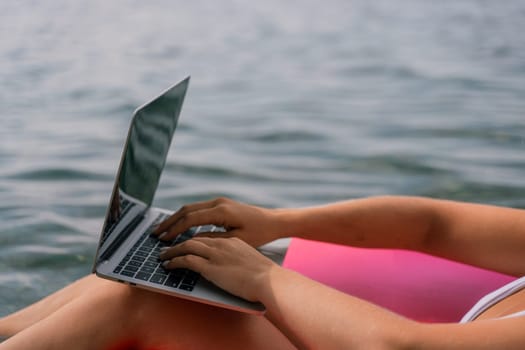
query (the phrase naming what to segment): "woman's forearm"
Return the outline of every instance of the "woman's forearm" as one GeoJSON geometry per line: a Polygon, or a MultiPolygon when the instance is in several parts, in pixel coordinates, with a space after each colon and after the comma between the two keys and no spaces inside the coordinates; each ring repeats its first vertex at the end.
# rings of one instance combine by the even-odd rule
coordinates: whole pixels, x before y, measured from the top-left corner
{"type": "Polygon", "coordinates": [[[287,235],[308,239],[362,247],[383,248],[395,248],[418,249],[429,230],[435,217],[434,207],[429,199],[416,197],[393,197],[375,197],[345,201],[316,207],[293,209],[283,209],[279,214],[287,235]]]}
{"type": "Polygon", "coordinates": [[[413,349],[431,350],[438,349],[444,350],[489,349],[523,349],[525,345],[523,334],[525,319],[521,317],[498,318],[461,324],[449,323],[421,323],[407,319],[361,299],[342,293],[311,280],[294,272],[275,266],[269,274],[266,283],[259,286],[259,297],[267,309],[266,317],[300,349],[359,349],[390,350],[413,349]]]}
{"type": "Polygon", "coordinates": [[[352,200],[311,208],[277,210],[276,214],[286,235],[359,247],[409,249],[443,257],[519,276],[525,274],[525,261],[522,257],[525,250],[525,241],[522,236],[525,231],[525,210],[478,204],[418,197],[384,196],[352,200]]]}
{"type": "Polygon", "coordinates": [[[416,323],[365,301],[345,294],[318,283],[296,273],[276,266],[271,272],[268,282],[261,290],[261,300],[267,308],[267,318],[300,349],[403,349],[409,342],[412,330],[416,323]]]}

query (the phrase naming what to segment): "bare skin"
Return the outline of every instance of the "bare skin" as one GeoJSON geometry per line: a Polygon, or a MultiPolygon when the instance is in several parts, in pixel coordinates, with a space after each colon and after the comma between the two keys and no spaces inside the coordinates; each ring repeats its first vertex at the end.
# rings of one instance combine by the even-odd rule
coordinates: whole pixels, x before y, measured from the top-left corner
{"type": "Polygon", "coordinates": [[[185,206],[160,225],[156,233],[162,239],[171,239],[192,226],[210,223],[226,227],[227,233],[205,234],[163,252],[161,257],[168,268],[191,268],[234,294],[264,303],[267,308],[265,317],[249,316],[147,292],[91,277],[79,281],[32,306],[0,320],[0,334],[13,335],[10,339],[0,345],[0,349],[36,348],[105,348],[116,340],[134,335],[146,346],[163,346],[167,349],[188,348],[235,348],[242,344],[244,348],[270,348],[372,349],[521,349],[525,347],[525,317],[502,319],[492,318],[525,309],[525,293],[519,292],[493,307],[475,321],[467,324],[423,324],[409,320],[360,299],[341,293],[274,264],[252,248],[280,237],[293,236],[355,246],[410,249],[436,255],[519,276],[525,275],[525,264],[522,253],[525,249],[525,212],[521,210],[412,197],[379,197],[336,203],[319,207],[296,209],[266,209],[235,202],[224,198],[185,206]],[[111,306],[96,314],[89,312],[102,303],[111,306]],[[129,313],[130,304],[139,305],[138,311],[129,313]],[[206,337],[202,336],[202,324],[206,324],[206,337]],[[217,337],[209,335],[210,327],[217,337]]]}
{"type": "Polygon", "coordinates": [[[167,296],[112,282],[90,275],[73,283],[65,288],[16,313],[0,319],[0,334],[12,337],[0,345],[0,349],[107,349],[123,340],[134,340],[139,348],[172,349],[213,349],[218,348],[233,349],[240,344],[245,344],[247,348],[266,349],[268,343],[275,344],[275,349],[294,349],[293,345],[264,317],[252,316],[167,296]],[[50,303],[54,307],[42,307],[50,303]]]}

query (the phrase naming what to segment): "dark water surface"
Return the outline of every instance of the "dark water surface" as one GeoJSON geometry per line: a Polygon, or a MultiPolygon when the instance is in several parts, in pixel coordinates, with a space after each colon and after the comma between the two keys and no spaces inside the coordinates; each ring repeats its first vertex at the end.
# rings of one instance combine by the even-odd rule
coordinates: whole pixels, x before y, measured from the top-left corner
{"type": "Polygon", "coordinates": [[[525,1],[348,1],[267,1],[258,3],[229,0],[213,3],[202,1],[21,1],[0,2],[0,214],[0,315],[13,311],[88,273],[132,110],[187,74],[193,77],[157,200],[158,205],[175,208],[184,203],[222,195],[266,206],[304,206],[357,197],[384,194],[424,195],[525,208],[525,1]]]}

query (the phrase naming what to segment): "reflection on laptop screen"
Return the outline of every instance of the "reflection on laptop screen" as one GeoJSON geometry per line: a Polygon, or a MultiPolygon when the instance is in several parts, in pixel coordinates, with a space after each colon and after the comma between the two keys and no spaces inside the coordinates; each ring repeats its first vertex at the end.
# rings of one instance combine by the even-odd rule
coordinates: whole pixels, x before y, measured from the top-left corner
{"type": "MultiPolygon", "coordinates": [[[[166,159],[182,106],[189,81],[189,77],[185,80],[169,89],[161,95],[137,109],[132,120],[112,196],[103,229],[102,237],[99,246],[99,254],[109,248],[104,246],[107,240],[112,241],[129,226],[137,217],[142,215],[152,203],[166,159]]],[[[116,241],[122,241],[122,237],[116,241]]]]}

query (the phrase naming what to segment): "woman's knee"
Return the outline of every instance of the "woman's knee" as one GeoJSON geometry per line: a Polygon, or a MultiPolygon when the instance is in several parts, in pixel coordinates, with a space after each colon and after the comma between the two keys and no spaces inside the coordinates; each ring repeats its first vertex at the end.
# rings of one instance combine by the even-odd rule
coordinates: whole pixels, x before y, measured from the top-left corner
{"type": "MultiPolygon", "coordinates": [[[[106,313],[105,318],[109,323],[114,325],[119,334],[126,335],[122,339],[127,340],[129,335],[139,340],[141,344],[150,346],[176,344],[184,348],[185,344],[200,344],[199,348],[230,348],[236,344],[249,344],[248,348],[259,348],[266,340],[271,339],[272,343],[279,344],[276,348],[288,348],[290,345],[287,339],[268,322],[264,317],[252,316],[211,306],[157,293],[115,282],[99,279],[92,284],[91,305],[88,309],[106,313]],[[201,336],[206,333],[206,337],[201,336]]],[[[115,340],[121,340],[120,336],[115,340]]]]}
{"type": "Polygon", "coordinates": [[[141,296],[136,289],[123,283],[119,283],[99,278],[93,275],[88,288],[86,288],[83,294],[79,297],[86,306],[88,310],[104,314],[108,318],[115,318],[123,322],[127,322],[131,321],[129,316],[132,305],[140,300],[141,296]]]}

